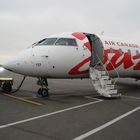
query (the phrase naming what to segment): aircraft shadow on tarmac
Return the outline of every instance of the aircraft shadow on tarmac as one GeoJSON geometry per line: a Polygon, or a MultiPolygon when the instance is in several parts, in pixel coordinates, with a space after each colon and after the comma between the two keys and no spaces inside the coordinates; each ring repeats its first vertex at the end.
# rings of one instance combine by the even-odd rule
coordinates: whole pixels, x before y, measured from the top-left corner
{"type": "Polygon", "coordinates": [[[127,80],[122,80],[118,82],[117,83],[117,87],[119,91],[123,94],[126,93],[127,94],[128,93],[132,93],[139,94],[140,88],[140,82],[138,81],[133,80],[135,79],[125,79],[127,80]]]}

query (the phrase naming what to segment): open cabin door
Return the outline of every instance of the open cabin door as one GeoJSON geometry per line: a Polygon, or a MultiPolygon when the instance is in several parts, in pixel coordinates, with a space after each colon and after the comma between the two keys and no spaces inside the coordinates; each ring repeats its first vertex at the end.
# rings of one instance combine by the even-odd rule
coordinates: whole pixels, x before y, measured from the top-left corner
{"type": "Polygon", "coordinates": [[[90,65],[93,66],[99,63],[99,62],[103,63],[104,59],[104,49],[103,45],[101,41],[96,35],[92,34],[86,34],[85,32],[85,34],[87,37],[90,43],[91,49],[91,60],[90,65]]]}
{"type": "Polygon", "coordinates": [[[88,39],[90,43],[91,49],[91,59],[89,71],[89,75],[93,85],[98,94],[99,94],[104,97],[111,98],[117,98],[121,96],[120,92],[119,94],[118,92],[116,88],[115,90],[115,85],[110,77],[109,73],[106,69],[105,65],[104,64],[104,47],[100,38],[93,34],[86,34],[85,32],[85,34],[88,39]]]}

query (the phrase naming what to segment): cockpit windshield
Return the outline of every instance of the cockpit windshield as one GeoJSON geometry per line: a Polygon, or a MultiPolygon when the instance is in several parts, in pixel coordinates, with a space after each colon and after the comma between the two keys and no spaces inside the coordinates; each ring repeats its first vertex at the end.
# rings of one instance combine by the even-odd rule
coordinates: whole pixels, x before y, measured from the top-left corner
{"type": "Polygon", "coordinates": [[[44,39],[40,41],[35,44],[36,46],[47,45],[62,46],[77,46],[77,43],[75,39],[73,38],[47,38],[45,39],[44,39]]]}
{"type": "Polygon", "coordinates": [[[76,40],[71,38],[60,38],[56,41],[55,45],[60,46],[77,46],[76,40]]]}
{"type": "Polygon", "coordinates": [[[52,45],[56,42],[57,38],[47,38],[45,39],[44,39],[38,42],[37,45],[52,45]]]}

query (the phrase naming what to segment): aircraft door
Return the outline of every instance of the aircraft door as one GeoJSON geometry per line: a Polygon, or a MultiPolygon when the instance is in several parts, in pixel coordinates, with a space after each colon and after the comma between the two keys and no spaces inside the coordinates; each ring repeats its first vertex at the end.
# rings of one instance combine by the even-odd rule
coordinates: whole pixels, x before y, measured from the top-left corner
{"type": "Polygon", "coordinates": [[[91,47],[91,60],[90,65],[93,66],[100,62],[102,62],[103,64],[104,58],[104,48],[102,43],[100,39],[100,38],[93,34],[85,34],[89,40],[91,47]]]}

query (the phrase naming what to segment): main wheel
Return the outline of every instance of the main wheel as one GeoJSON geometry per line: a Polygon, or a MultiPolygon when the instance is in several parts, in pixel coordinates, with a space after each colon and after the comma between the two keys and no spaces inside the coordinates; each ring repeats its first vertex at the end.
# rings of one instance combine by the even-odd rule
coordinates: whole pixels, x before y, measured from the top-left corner
{"type": "Polygon", "coordinates": [[[49,93],[48,89],[44,88],[40,88],[38,91],[38,94],[42,96],[43,97],[49,97],[49,93]]]}
{"type": "Polygon", "coordinates": [[[6,83],[4,83],[2,87],[3,90],[10,93],[12,90],[12,86],[10,82],[6,83]]]}

